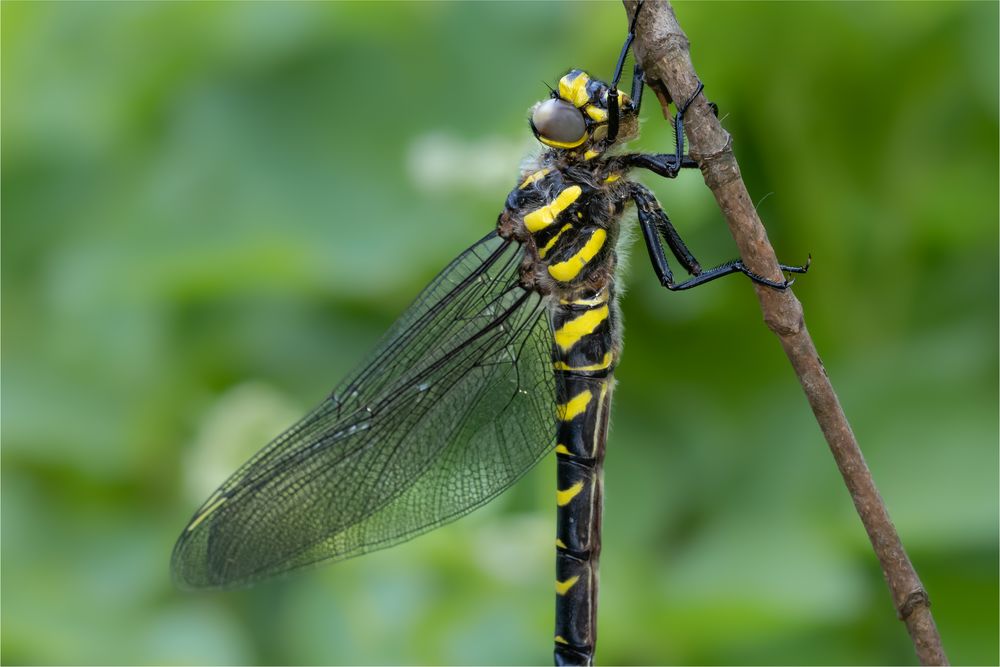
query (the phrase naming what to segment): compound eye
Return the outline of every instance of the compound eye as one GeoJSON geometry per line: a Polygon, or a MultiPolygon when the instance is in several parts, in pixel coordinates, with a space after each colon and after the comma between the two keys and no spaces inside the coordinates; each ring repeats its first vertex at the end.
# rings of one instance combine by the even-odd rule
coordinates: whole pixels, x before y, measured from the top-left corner
{"type": "Polygon", "coordinates": [[[579,142],[584,138],[586,131],[586,124],[582,114],[576,107],[569,103],[560,99],[552,99],[541,102],[535,109],[532,116],[532,122],[536,130],[542,137],[556,142],[568,144],[579,142]]]}

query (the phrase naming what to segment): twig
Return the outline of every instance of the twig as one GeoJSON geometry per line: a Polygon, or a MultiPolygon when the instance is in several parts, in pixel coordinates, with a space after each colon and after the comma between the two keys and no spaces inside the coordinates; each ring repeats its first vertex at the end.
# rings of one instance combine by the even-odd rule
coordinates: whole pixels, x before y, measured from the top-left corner
{"type": "MultiPolygon", "coordinates": [[[[804,323],[802,306],[790,290],[780,291],[755,285],[766,324],[778,337],[794,369],[826,439],[879,560],[894,601],[898,617],[905,622],[921,665],[948,665],[930,609],[930,600],[906,553],[804,323]]],[[[775,254],[743,182],[732,148],[732,138],[722,127],[703,95],[699,95],[684,119],[692,157],[698,160],[706,183],[712,191],[736,241],[745,264],[756,273],[780,281],[782,277],[775,254]]],[[[672,99],[684,100],[694,93],[699,81],[691,63],[688,40],[667,0],[645,0],[636,27],[634,54],[644,68],[647,82],[661,102],[665,118],[669,118],[668,105],[672,99]]],[[[637,0],[623,0],[629,19],[634,15],[637,0]]]]}

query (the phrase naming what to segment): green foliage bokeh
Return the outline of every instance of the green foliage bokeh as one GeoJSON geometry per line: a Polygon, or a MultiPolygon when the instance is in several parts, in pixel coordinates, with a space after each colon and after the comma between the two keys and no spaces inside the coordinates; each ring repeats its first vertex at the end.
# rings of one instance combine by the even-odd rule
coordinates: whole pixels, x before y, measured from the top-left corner
{"type": "MultiPolygon", "coordinates": [[[[608,77],[624,33],[621,4],[4,3],[2,10],[2,294],[3,298],[2,659],[3,663],[548,663],[551,649],[554,463],[547,460],[494,505],[401,547],[234,593],[190,594],[174,590],[166,567],[173,541],[197,504],[247,455],[316,402],[356,363],[441,265],[491,228],[530,141],[525,110],[571,65],[608,77]]],[[[998,236],[997,7],[996,3],[802,4],[679,4],[696,66],[733,137],[745,178],[782,260],[795,263],[812,253],[815,267],[795,287],[815,339],[904,542],[930,593],[946,648],[956,665],[998,662],[998,236]]],[[[602,663],[914,663],[914,656],[842,482],[779,346],[764,326],[750,284],[737,277],[680,295],[659,288],[638,245],[625,277],[626,343],[608,450],[598,660],[602,663]]],[[[645,177],[704,265],[731,258],[734,246],[698,173],[669,182],[645,177]]],[[[671,151],[670,134],[649,94],[637,150],[671,151]]]]}

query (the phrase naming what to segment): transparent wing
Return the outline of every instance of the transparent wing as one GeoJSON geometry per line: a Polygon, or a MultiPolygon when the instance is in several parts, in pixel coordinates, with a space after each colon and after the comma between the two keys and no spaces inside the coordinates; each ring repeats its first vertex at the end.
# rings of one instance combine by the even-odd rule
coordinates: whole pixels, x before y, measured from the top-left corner
{"type": "Polygon", "coordinates": [[[494,233],[469,248],[440,273],[392,328],[366,362],[313,411],[274,440],[232,475],[197,511],[175,546],[171,563],[176,580],[190,587],[234,587],[322,560],[346,558],[395,544],[470,512],[510,486],[554,446],[555,385],[550,363],[550,336],[542,297],[517,285],[521,246],[498,238],[494,233]]]}

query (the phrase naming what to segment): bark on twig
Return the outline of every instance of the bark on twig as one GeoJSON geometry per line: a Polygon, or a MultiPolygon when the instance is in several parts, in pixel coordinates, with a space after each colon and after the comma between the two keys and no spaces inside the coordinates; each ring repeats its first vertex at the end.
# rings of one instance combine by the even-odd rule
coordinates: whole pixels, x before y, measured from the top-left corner
{"type": "MultiPolygon", "coordinates": [[[[805,325],[801,304],[790,290],[780,291],[754,284],[767,326],[777,335],[795,371],[838,466],[881,565],[900,619],[905,622],[922,665],[948,665],[930,609],[929,598],[905,551],[805,325]]],[[[706,183],[712,191],[739,248],[743,261],[752,271],[775,280],[782,280],[775,254],[743,182],[732,148],[732,138],[722,127],[703,95],[699,95],[684,119],[691,155],[699,162],[706,183]]],[[[666,118],[671,99],[685,101],[695,90],[699,81],[691,63],[688,38],[679,26],[671,4],[665,0],[645,0],[636,27],[634,54],[645,70],[647,82],[660,100],[666,118]]],[[[634,15],[637,0],[623,0],[629,20],[634,15]]]]}

